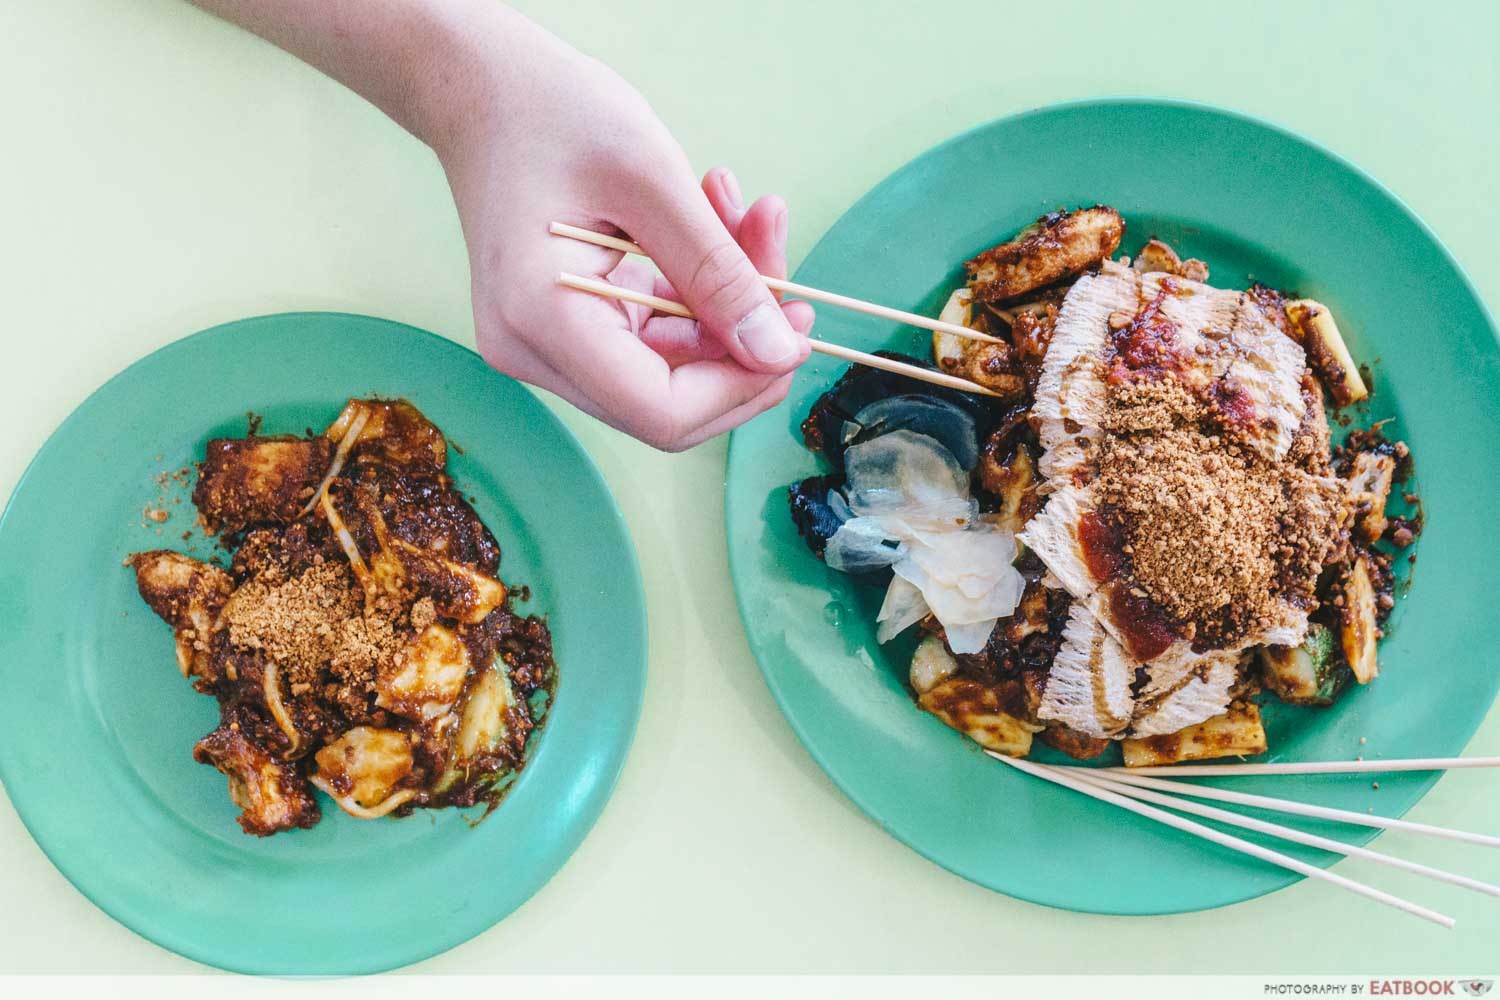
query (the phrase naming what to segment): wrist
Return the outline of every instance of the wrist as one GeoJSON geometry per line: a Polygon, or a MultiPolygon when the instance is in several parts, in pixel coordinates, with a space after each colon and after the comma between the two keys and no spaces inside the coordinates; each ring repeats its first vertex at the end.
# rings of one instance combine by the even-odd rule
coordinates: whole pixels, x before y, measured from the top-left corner
{"type": "Polygon", "coordinates": [[[508,60],[504,51],[514,34],[512,22],[522,20],[506,7],[481,0],[422,0],[418,17],[414,18],[412,38],[406,49],[410,59],[400,72],[404,84],[396,106],[384,109],[412,134],[431,148],[445,164],[460,156],[468,137],[490,130],[498,115],[506,85],[502,77],[508,60]]]}

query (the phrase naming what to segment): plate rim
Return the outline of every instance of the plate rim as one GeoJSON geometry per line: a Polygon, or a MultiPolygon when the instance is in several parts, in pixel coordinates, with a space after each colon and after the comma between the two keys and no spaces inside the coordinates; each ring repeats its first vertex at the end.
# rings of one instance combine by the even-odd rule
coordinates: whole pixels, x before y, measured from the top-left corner
{"type": "MultiPolygon", "coordinates": [[[[524,384],[492,369],[496,377],[514,382],[539,421],[576,453],[582,473],[608,498],[608,524],[622,539],[627,571],[620,575],[620,583],[637,609],[635,639],[620,660],[639,663],[638,680],[626,709],[621,743],[595,786],[592,805],[580,812],[582,818],[557,862],[527,895],[511,906],[468,922],[448,921],[438,926],[457,930],[432,936],[437,945],[390,946],[377,953],[378,958],[336,971],[300,969],[293,971],[256,962],[253,955],[221,955],[159,922],[145,910],[126,913],[129,907],[99,898],[103,895],[37,834],[27,816],[36,803],[14,782],[9,743],[0,739],[0,786],[31,840],[66,881],[88,901],[129,932],[190,961],[235,973],[280,976],[367,975],[398,969],[441,955],[484,934],[532,900],[564,867],[593,830],[615,792],[636,740],[649,676],[649,615],[637,549],[617,499],[591,455],[569,428],[524,384]]],[[[139,356],[91,390],[54,426],[16,480],[0,513],[0,544],[4,541],[7,521],[32,476],[58,444],[60,436],[90,402],[140,366],[229,329],[267,321],[328,319],[372,323],[428,340],[483,361],[477,350],[424,328],[389,318],[341,310],[289,310],[243,316],[217,323],[176,338],[139,356]]]]}
{"type": "MultiPolygon", "coordinates": [[[[1292,886],[1308,876],[1282,869],[1268,884],[1232,900],[1191,905],[1126,905],[1083,907],[997,886],[964,866],[946,860],[892,828],[867,801],[848,777],[830,764],[826,754],[815,748],[810,721],[793,711],[782,683],[766,665],[764,644],[751,627],[745,584],[754,573],[743,564],[739,548],[733,542],[738,506],[735,492],[728,487],[744,437],[739,428],[731,433],[725,460],[724,522],[730,574],[737,608],[750,651],[781,715],[820,770],[865,817],[887,835],[935,865],[989,891],[1035,905],[1066,911],[1123,917],[1156,916],[1202,912],[1251,901],[1292,886]]],[[[1241,111],[1206,102],[1170,97],[1138,96],[1103,96],[1049,103],[979,122],[913,154],[874,183],[839,214],[803,257],[793,280],[833,236],[844,219],[864,207],[916,163],[967,142],[977,134],[1004,124],[1070,111],[1118,108],[1186,111],[1224,118],[1266,130],[1305,148],[1349,172],[1386,199],[1420,231],[1453,270],[1484,321],[1491,338],[1500,346],[1500,330],[1493,311],[1460,261],[1434,231],[1402,198],[1361,167],[1315,140],[1285,125],[1241,111]]],[[[1392,815],[1398,819],[1428,795],[1444,772],[1431,772],[1421,779],[1410,802],[1392,815]]],[[[1365,846],[1384,832],[1379,828],[1365,828],[1344,840],[1354,846],[1365,846]]],[[[1313,863],[1326,870],[1343,859],[1344,855],[1327,855],[1313,863]]],[[[965,743],[962,751],[979,752],[979,746],[965,743]]],[[[1471,732],[1465,742],[1466,749],[1475,736],[1471,732]]],[[[1496,702],[1493,694],[1487,713],[1496,702]]]]}

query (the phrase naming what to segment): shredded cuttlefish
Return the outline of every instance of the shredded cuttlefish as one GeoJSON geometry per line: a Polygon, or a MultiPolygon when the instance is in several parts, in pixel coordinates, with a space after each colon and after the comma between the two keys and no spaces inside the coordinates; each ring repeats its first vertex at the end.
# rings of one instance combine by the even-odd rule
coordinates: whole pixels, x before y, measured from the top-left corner
{"type": "Polygon", "coordinates": [[[375,584],[370,570],[359,550],[355,540],[325,491],[319,501],[322,510],[336,538],[365,594],[367,607],[374,600],[375,584]]]}
{"type": "Polygon", "coordinates": [[[274,720],[291,742],[288,755],[295,754],[301,745],[301,737],[281,698],[279,688],[279,669],[273,661],[265,666],[262,685],[265,702],[274,720]]]}
{"type": "Polygon", "coordinates": [[[299,513],[299,517],[306,515],[322,502],[326,495],[327,488],[341,470],[351,450],[357,442],[370,416],[368,409],[360,408],[342,434],[328,470],[316,489],[313,495],[299,513]]]}

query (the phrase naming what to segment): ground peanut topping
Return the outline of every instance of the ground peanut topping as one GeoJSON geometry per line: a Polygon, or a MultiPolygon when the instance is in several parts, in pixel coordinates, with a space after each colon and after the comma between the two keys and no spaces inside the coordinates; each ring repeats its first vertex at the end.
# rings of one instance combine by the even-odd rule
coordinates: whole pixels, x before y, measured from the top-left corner
{"type": "Polygon", "coordinates": [[[230,642],[237,648],[259,650],[280,667],[293,685],[316,682],[325,668],[356,684],[374,678],[377,665],[395,657],[406,643],[388,618],[365,616],[363,599],[346,567],[328,560],[310,567],[300,574],[286,579],[269,572],[244,583],[224,609],[230,642]]]}
{"type": "Polygon", "coordinates": [[[1212,646],[1225,646],[1273,623],[1283,600],[1311,595],[1328,549],[1328,539],[1336,535],[1340,496],[1336,484],[1309,475],[1285,460],[1272,462],[1220,434],[1209,410],[1181,383],[1170,377],[1111,386],[1106,429],[1111,432],[1101,444],[1096,489],[1100,506],[1117,521],[1135,584],[1183,628],[1184,634],[1212,646]]]}
{"type": "Polygon", "coordinates": [[[414,630],[420,631],[436,621],[437,617],[434,600],[430,597],[422,597],[415,602],[410,611],[410,620],[414,630]]]}

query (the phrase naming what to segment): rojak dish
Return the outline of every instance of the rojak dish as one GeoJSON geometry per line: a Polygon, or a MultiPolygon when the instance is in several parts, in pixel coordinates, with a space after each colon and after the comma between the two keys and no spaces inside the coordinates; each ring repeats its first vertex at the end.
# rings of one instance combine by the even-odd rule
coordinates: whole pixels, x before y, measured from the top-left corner
{"type": "Polygon", "coordinates": [[[885,355],[970,380],[997,394],[984,397],[855,364],[815,402],[801,427],[806,446],[823,458],[828,471],[790,486],[790,514],[811,551],[831,568],[885,589],[876,632],[881,643],[917,629],[908,682],[917,705],[989,749],[1023,757],[1037,740],[1084,760],[1119,742],[1130,767],[1266,751],[1259,703],[1267,693],[1295,705],[1324,706],[1377,676],[1379,639],[1395,600],[1393,561],[1421,530],[1408,449],[1377,426],[1350,430],[1337,448],[1331,444],[1330,411],[1346,425],[1369,389],[1327,307],[1260,284],[1238,290],[1213,287],[1206,265],[1153,238],[1131,257],[1117,257],[1126,226],[1114,208],[1099,206],[1048,214],[1010,240],[967,261],[968,282],[951,294],[940,318],[999,339],[995,342],[934,333],[931,360],[885,355]]]}

